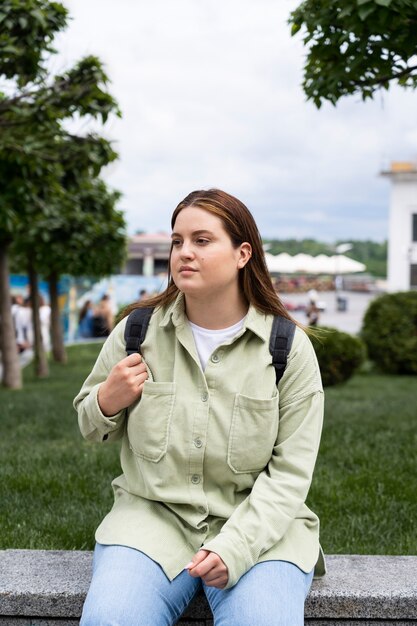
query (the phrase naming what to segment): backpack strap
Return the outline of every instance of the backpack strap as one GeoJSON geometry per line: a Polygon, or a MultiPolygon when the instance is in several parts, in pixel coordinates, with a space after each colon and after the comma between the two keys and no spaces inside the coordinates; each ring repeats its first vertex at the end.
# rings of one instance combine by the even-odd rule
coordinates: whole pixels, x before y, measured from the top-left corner
{"type": "MultiPolygon", "coordinates": [[[[278,384],[284,373],[289,353],[291,349],[296,327],[294,322],[281,316],[275,316],[273,322],[270,339],[269,349],[272,356],[272,360],[276,373],[276,384],[278,384]]],[[[141,345],[145,338],[150,319],[154,309],[153,307],[145,307],[135,309],[129,314],[125,329],[126,351],[128,355],[135,353],[141,354],[141,345]]]]}
{"type": "Polygon", "coordinates": [[[296,328],[296,325],[293,321],[278,315],[274,317],[270,339],[269,349],[272,356],[272,360],[276,373],[276,384],[278,385],[285,371],[288,356],[290,352],[296,328]]]}
{"type": "Polygon", "coordinates": [[[145,338],[150,319],[154,309],[153,307],[142,307],[133,310],[129,315],[127,321],[124,335],[126,343],[126,352],[128,356],[135,353],[141,354],[141,345],[145,338]]]}

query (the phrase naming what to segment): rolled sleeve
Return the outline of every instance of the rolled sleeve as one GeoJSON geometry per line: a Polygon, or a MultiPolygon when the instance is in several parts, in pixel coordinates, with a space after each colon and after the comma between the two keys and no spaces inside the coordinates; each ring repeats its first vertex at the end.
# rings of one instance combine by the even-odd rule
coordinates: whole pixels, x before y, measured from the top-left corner
{"type": "Polygon", "coordinates": [[[78,414],[78,423],[82,435],[86,440],[101,442],[119,439],[123,435],[126,412],[125,408],[113,416],[106,416],[102,413],[98,401],[98,391],[101,385],[107,378],[113,366],[126,356],[123,336],[124,332],[125,320],[123,320],[113,331],[107,339],[103,346],[91,372],[84,383],[79,393],[74,400],[73,405],[78,414]]]}
{"type": "Polygon", "coordinates": [[[80,430],[84,438],[91,441],[109,441],[120,438],[122,432],[122,427],[125,416],[125,409],[112,416],[105,416],[102,412],[98,403],[98,391],[101,383],[92,387],[88,394],[78,407],[78,414],[80,430]]]}

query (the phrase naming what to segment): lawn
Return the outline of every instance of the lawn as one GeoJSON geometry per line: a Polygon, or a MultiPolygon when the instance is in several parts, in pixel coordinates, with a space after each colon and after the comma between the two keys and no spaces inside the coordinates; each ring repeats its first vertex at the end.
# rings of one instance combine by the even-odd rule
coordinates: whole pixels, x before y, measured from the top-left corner
{"type": "MultiPolygon", "coordinates": [[[[118,445],[104,446],[89,444],[81,439],[72,400],[90,369],[100,346],[92,344],[69,347],[69,363],[65,366],[51,365],[51,377],[45,380],[35,380],[30,365],[25,371],[25,386],[22,392],[0,389],[0,486],[0,548],[89,549],[94,545],[94,529],[112,504],[111,479],[119,473],[118,445]]],[[[417,516],[417,381],[415,377],[383,376],[369,373],[356,376],[346,384],[326,390],[326,418],[319,458],[308,504],[321,516],[322,547],[328,553],[415,554],[417,550],[415,527],[417,516]]]]}

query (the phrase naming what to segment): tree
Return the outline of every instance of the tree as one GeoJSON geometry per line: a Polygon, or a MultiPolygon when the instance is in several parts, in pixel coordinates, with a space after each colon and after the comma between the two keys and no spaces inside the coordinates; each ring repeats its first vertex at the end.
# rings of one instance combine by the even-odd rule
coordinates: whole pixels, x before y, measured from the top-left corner
{"type": "Polygon", "coordinates": [[[0,349],[2,354],[3,372],[3,384],[7,387],[19,389],[22,385],[22,382],[16,344],[14,326],[11,311],[11,300],[9,286],[9,273],[7,249],[3,242],[0,242],[0,307],[1,329],[1,340],[0,349]]]}
{"type": "Polygon", "coordinates": [[[363,99],[372,98],[378,89],[388,89],[391,83],[395,82],[406,88],[415,88],[417,84],[417,0],[335,0],[330,2],[326,0],[305,0],[291,14],[289,20],[292,36],[304,29],[304,43],[308,48],[304,71],[303,88],[307,96],[319,107],[325,99],[334,104],[343,96],[359,92],[363,99]]]}
{"type": "Polygon", "coordinates": [[[51,324],[52,352],[54,360],[65,363],[66,359],[58,302],[58,282],[61,274],[100,276],[113,273],[124,261],[126,249],[126,225],[122,212],[115,208],[120,196],[118,192],[109,190],[103,181],[97,177],[102,168],[118,157],[108,142],[102,138],[89,136],[80,141],[80,137],[71,137],[64,142],[62,160],[64,167],[64,175],[62,183],[66,198],[58,218],[48,222],[48,242],[44,241],[43,249],[39,255],[43,274],[48,278],[51,309],[51,324]],[[91,250],[97,250],[96,254],[91,254],[91,250]]]}
{"type": "MultiPolygon", "coordinates": [[[[111,273],[123,262],[125,247],[125,223],[122,213],[114,208],[120,196],[118,192],[110,191],[98,177],[102,168],[118,157],[107,140],[95,135],[85,137],[71,136],[64,137],[55,147],[60,165],[59,185],[46,187],[51,193],[46,204],[48,211],[39,211],[32,214],[30,223],[18,235],[12,249],[13,259],[18,268],[29,269],[29,275],[34,281],[38,273],[48,279],[51,309],[51,325],[52,353],[54,360],[65,363],[66,357],[58,301],[58,282],[61,274],[68,273],[75,275],[101,275],[111,273]],[[112,254],[91,254],[91,249],[107,250],[112,254]]],[[[41,375],[46,372],[46,362],[42,355],[42,347],[38,341],[39,358],[36,350],[36,366],[41,375]]]]}
{"type": "MultiPolygon", "coordinates": [[[[55,52],[52,46],[54,36],[67,25],[67,11],[60,3],[43,0],[3,0],[0,10],[0,75],[6,79],[4,90],[0,95],[0,187],[1,199],[0,222],[0,274],[2,299],[0,313],[4,331],[2,352],[4,385],[20,388],[21,382],[13,332],[8,332],[12,327],[7,259],[8,251],[14,240],[25,233],[43,216],[53,217],[59,207],[57,200],[64,192],[61,185],[63,175],[62,156],[62,144],[70,135],[62,123],[75,116],[100,118],[104,123],[111,112],[119,114],[116,102],[107,91],[108,79],[99,60],[91,56],[83,59],[64,74],[57,76],[47,76],[47,55],[55,52]]],[[[35,295],[35,333],[37,312],[35,295]]]]}
{"type": "Polygon", "coordinates": [[[69,273],[73,276],[101,276],[110,274],[123,264],[126,251],[125,221],[122,212],[117,210],[115,206],[120,196],[118,192],[108,190],[104,182],[99,179],[93,180],[86,179],[82,184],[78,184],[71,197],[71,206],[66,207],[59,218],[38,224],[38,232],[44,232],[47,227],[48,237],[41,243],[34,241],[33,252],[36,256],[38,270],[48,279],[51,309],[51,326],[52,348],[54,359],[61,362],[66,360],[59,314],[58,299],[58,282],[61,274],[69,273]]]}

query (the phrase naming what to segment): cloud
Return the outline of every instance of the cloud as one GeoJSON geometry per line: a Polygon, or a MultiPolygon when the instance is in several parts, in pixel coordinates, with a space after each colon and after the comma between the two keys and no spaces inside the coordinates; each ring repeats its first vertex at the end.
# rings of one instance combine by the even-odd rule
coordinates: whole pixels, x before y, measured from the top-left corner
{"type": "Polygon", "coordinates": [[[105,60],[112,81],[111,90],[120,103],[124,119],[110,121],[105,132],[116,141],[121,159],[105,172],[109,183],[123,192],[121,206],[125,209],[130,233],[137,229],[152,231],[169,229],[169,216],[179,200],[192,190],[216,185],[240,197],[254,212],[264,235],[337,239],[348,237],[383,239],[387,235],[388,188],[377,174],[390,159],[416,159],[417,147],[413,94],[395,89],[372,102],[363,103],[356,97],[341,101],[337,108],[325,104],[320,111],[305,99],[301,86],[304,51],[300,38],[291,39],[287,22],[290,11],[298,5],[296,1],[202,0],[155,0],[151,3],[128,0],[69,0],[66,4],[74,18],[69,29],[59,37],[60,66],[90,52],[105,60]]]}

